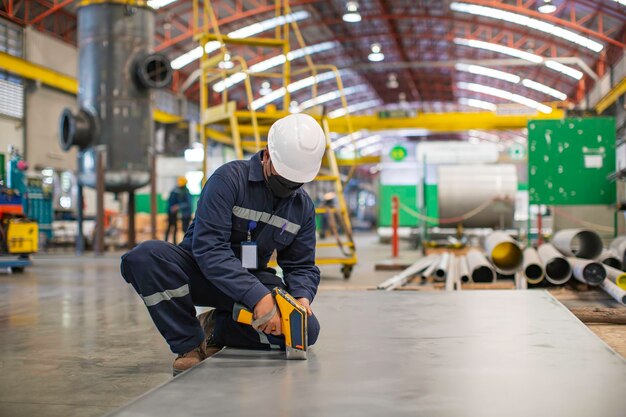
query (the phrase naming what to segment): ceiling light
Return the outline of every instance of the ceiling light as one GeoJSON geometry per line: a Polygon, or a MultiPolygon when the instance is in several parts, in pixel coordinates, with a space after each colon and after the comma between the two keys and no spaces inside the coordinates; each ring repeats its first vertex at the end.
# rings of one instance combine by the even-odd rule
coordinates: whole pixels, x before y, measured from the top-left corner
{"type": "MultiPolygon", "coordinates": [[[[306,101],[299,105],[299,111],[302,111],[311,107],[318,105],[337,99],[341,98],[341,91],[336,90],[318,96],[312,99],[306,101]]],[[[349,87],[343,89],[343,95],[346,96],[357,93],[367,91],[367,85],[358,85],[349,87]]]]}
{"type": "Polygon", "coordinates": [[[335,79],[335,73],[331,71],[322,73],[315,76],[311,76],[297,81],[290,84],[286,88],[282,87],[267,94],[262,97],[257,99],[252,102],[252,109],[257,110],[272,102],[282,98],[287,92],[292,93],[313,85],[313,84],[322,82],[331,79],[335,79]]]}
{"type": "Polygon", "coordinates": [[[363,137],[362,136],[358,138],[354,137],[351,141],[345,144],[333,147],[334,150],[341,149],[350,151],[354,151],[356,149],[361,149],[370,145],[380,142],[381,136],[377,134],[363,137]]]}
{"type": "Polygon", "coordinates": [[[463,105],[482,109],[495,112],[497,109],[497,105],[493,103],[481,100],[469,98],[458,98],[459,104],[463,105]]]}
{"type": "Polygon", "coordinates": [[[346,145],[363,137],[363,131],[361,130],[348,135],[344,136],[335,140],[331,143],[331,148],[334,150],[346,145]]]}
{"type": "Polygon", "coordinates": [[[554,4],[551,3],[551,0],[543,0],[543,4],[538,7],[538,12],[546,14],[550,14],[555,12],[557,8],[554,4]]]}
{"type": "Polygon", "coordinates": [[[520,77],[516,75],[509,73],[485,67],[481,66],[473,65],[469,65],[460,63],[455,65],[455,69],[458,71],[466,72],[478,75],[481,75],[503,80],[513,83],[517,83],[520,81],[520,77]]]}
{"type": "Polygon", "coordinates": [[[471,39],[455,38],[453,43],[459,45],[488,50],[501,53],[536,63],[540,63],[544,60],[541,56],[505,46],[498,44],[487,42],[471,39]]]}
{"type": "Polygon", "coordinates": [[[504,21],[538,30],[563,39],[589,49],[595,52],[600,52],[604,47],[603,45],[586,37],[556,25],[549,23],[517,13],[508,12],[501,9],[471,4],[456,2],[450,4],[451,10],[462,13],[486,17],[504,21]]]}
{"type": "Polygon", "coordinates": [[[476,92],[497,97],[518,103],[542,112],[548,114],[552,113],[552,108],[529,98],[503,90],[479,84],[473,83],[459,82],[456,86],[460,89],[476,92]]]}
{"type": "Polygon", "coordinates": [[[351,113],[363,110],[380,105],[381,101],[378,99],[369,100],[351,105],[346,108],[339,108],[328,113],[328,117],[331,119],[340,117],[344,116],[348,113],[351,113]]]}
{"type": "Polygon", "coordinates": [[[379,152],[382,150],[383,146],[382,144],[375,144],[361,150],[360,153],[361,156],[366,156],[374,154],[379,152]]]}
{"type": "Polygon", "coordinates": [[[309,12],[302,10],[300,11],[294,12],[284,16],[279,16],[255,23],[228,33],[228,36],[232,38],[246,38],[286,24],[306,19],[310,16],[309,12]]]}
{"type": "Polygon", "coordinates": [[[371,52],[368,56],[368,59],[373,62],[379,62],[384,60],[384,55],[381,51],[381,46],[379,43],[375,43],[371,45],[371,52]]]}
{"type": "Polygon", "coordinates": [[[176,1],[177,0],[148,0],[148,5],[154,9],[158,9],[162,7],[164,7],[176,1]]]}
{"type": "Polygon", "coordinates": [[[395,73],[391,73],[388,75],[388,79],[386,84],[387,88],[391,89],[395,89],[398,88],[399,84],[397,80],[397,76],[395,73]]]}
{"type": "Polygon", "coordinates": [[[272,92],[271,87],[271,85],[269,81],[263,81],[263,82],[259,91],[260,96],[264,96],[272,92]]]}
{"type": "Polygon", "coordinates": [[[546,60],[544,64],[547,67],[553,70],[560,72],[573,78],[579,81],[583,77],[583,73],[580,71],[562,64],[556,61],[546,60]]]}
{"type": "MultiPolygon", "coordinates": [[[[275,17],[264,21],[258,22],[231,32],[226,35],[232,38],[246,38],[288,23],[303,20],[311,15],[306,11],[298,11],[288,15],[275,17]]],[[[198,59],[202,56],[202,48],[199,46],[190,51],[172,60],[171,65],[175,71],[185,66],[198,59]]],[[[216,41],[212,41],[205,44],[204,48],[206,54],[210,54],[221,47],[220,43],[216,41]]]]}
{"type": "Polygon", "coordinates": [[[361,21],[361,16],[358,11],[359,7],[358,2],[354,1],[348,1],[346,4],[346,12],[343,16],[343,21],[351,23],[356,23],[361,21]]]}
{"type": "Polygon", "coordinates": [[[221,61],[218,65],[219,68],[222,69],[231,69],[234,67],[234,63],[231,61],[231,57],[229,53],[226,53],[225,52],[223,61],[221,61]]]}
{"type": "MultiPolygon", "coordinates": [[[[325,42],[308,46],[292,51],[287,54],[287,60],[292,61],[303,57],[332,49],[339,45],[335,42],[325,42]]],[[[252,73],[264,72],[272,68],[282,65],[286,62],[284,53],[267,59],[250,66],[247,70],[252,73]]],[[[239,72],[230,76],[225,79],[214,84],[213,89],[215,92],[220,93],[225,89],[229,88],[245,80],[246,76],[245,72],[239,72]]]]}
{"type": "Polygon", "coordinates": [[[522,82],[524,86],[535,90],[549,95],[554,97],[562,101],[567,99],[567,95],[562,92],[540,83],[525,78],[522,82]]]}
{"type": "Polygon", "coordinates": [[[471,39],[455,38],[454,43],[458,45],[470,47],[487,50],[504,54],[529,61],[535,63],[544,63],[546,67],[562,73],[578,80],[582,78],[583,73],[573,68],[567,66],[555,61],[549,60],[544,61],[544,58],[538,55],[512,48],[497,44],[471,39]]]}

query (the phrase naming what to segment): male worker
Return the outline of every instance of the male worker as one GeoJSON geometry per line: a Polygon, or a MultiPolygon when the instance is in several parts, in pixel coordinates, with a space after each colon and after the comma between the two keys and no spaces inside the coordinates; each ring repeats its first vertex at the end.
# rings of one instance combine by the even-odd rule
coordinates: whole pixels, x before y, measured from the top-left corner
{"type": "Polygon", "coordinates": [[[183,234],[187,232],[191,218],[192,210],[192,200],[191,195],[187,187],[187,180],[183,175],[177,179],[177,187],[171,191],[168,201],[168,224],[164,239],[166,241],[168,241],[170,231],[173,227],[173,242],[176,243],[178,215],[181,217],[183,234]]]}
{"type": "Polygon", "coordinates": [[[161,241],[144,242],[123,256],[121,266],[122,274],[143,299],[155,324],[177,357],[173,365],[174,375],[194,366],[224,346],[261,349],[284,347],[279,314],[270,314],[276,305],[270,290],[277,286],[285,289],[308,310],[308,341],[310,346],[316,341],[320,326],[310,307],[321,277],[315,263],[315,212],[313,203],[301,186],[313,180],[319,171],[326,144],[324,133],[318,123],[310,116],[295,113],[276,121],[270,128],[267,147],[247,161],[230,162],[217,169],[204,186],[194,219],[181,244],[177,246],[161,241]],[[233,307],[236,302],[248,307],[257,319],[267,320],[256,329],[232,320],[233,307]],[[282,281],[267,264],[274,250],[284,275],[282,281]],[[196,317],[194,305],[211,306],[215,309],[196,317]]]}

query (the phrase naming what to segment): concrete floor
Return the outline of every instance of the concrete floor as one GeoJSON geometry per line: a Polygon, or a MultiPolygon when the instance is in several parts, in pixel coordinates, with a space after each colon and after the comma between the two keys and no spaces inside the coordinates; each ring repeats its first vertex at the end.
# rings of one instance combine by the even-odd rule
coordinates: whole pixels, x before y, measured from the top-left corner
{"type": "MultiPolygon", "coordinates": [[[[79,258],[70,253],[38,254],[33,265],[22,274],[0,275],[0,416],[98,416],[122,405],[171,378],[171,363],[174,357],[154,327],[141,301],[119,274],[119,253],[112,253],[99,259],[89,255],[79,258]]],[[[375,234],[358,234],[356,242],[360,261],[349,280],[344,280],[338,266],[326,266],[322,268],[321,298],[324,291],[343,290],[364,290],[373,287],[395,273],[374,271],[374,264],[389,258],[390,246],[378,244],[375,234]]],[[[418,255],[403,245],[400,261],[406,263],[418,255]]]]}
{"type": "MultiPolygon", "coordinates": [[[[100,258],[88,255],[79,258],[70,253],[38,254],[33,265],[22,274],[0,275],[0,416],[97,416],[118,407],[170,378],[173,355],[154,327],[140,299],[121,277],[119,271],[119,253],[112,253],[100,258]]],[[[321,290],[371,288],[394,273],[379,273],[374,271],[374,263],[387,258],[390,252],[389,246],[378,245],[375,234],[358,235],[360,261],[350,280],[344,280],[338,266],[323,266],[321,290]]],[[[407,249],[403,256],[414,257],[407,249]]]]}

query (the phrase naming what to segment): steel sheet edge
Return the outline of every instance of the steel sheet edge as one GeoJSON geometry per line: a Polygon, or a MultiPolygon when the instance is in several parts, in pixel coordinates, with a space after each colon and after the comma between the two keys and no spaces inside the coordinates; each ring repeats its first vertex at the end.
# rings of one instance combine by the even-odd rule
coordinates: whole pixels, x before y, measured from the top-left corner
{"type": "Polygon", "coordinates": [[[79,148],[79,180],[81,184],[95,188],[96,179],[95,164],[96,149],[105,150],[105,190],[116,192],[133,190],[148,184],[150,175],[150,148],[153,142],[154,130],[150,90],[167,86],[171,80],[172,72],[168,59],[164,55],[152,53],[154,32],[154,11],[141,0],[121,2],[109,1],[83,1],[77,11],[79,59],[78,76],[79,87],[78,98],[78,112],[74,115],[70,109],[65,109],[60,118],[60,145],[66,151],[75,146],[79,148]]]}

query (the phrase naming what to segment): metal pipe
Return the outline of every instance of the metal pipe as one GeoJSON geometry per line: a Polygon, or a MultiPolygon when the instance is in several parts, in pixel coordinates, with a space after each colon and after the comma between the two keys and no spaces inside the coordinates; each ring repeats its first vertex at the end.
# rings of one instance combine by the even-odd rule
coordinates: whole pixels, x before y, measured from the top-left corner
{"type": "MultiPolygon", "coordinates": [[[[156,240],[157,238],[157,183],[156,160],[156,153],[153,147],[150,152],[150,219],[151,235],[151,239],[156,240]]],[[[173,238],[176,240],[176,237],[173,238]]]]}
{"type": "Polygon", "coordinates": [[[468,250],[467,257],[468,268],[474,282],[495,282],[496,278],[496,274],[494,270],[491,265],[480,251],[476,249],[468,250]]]}
{"type": "Polygon", "coordinates": [[[441,282],[445,280],[447,269],[449,262],[450,254],[449,252],[445,252],[441,255],[440,259],[439,264],[436,270],[435,271],[435,280],[441,282]]]}
{"type": "Polygon", "coordinates": [[[465,283],[469,283],[471,280],[471,276],[469,272],[469,268],[467,262],[467,257],[465,256],[458,257],[459,274],[459,278],[461,282],[465,283]]]}
{"type": "Polygon", "coordinates": [[[128,191],[128,247],[132,249],[136,244],[136,224],[135,220],[136,218],[135,213],[136,215],[135,202],[135,194],[134,190],[128,191]]]}
{"type": "Polygon", "coordinates": [[[439,264],[440,260],[440,257],[436,256],[433,260],[432,264],[421,273],[422,278],[426,279],[432,276],[437,268],[439,264]]]}
{"type": "Polygon", "coordinates": [[[540,283],[544,279],[545,273],[542,263],[535,248],[529,247],[524,250],[523,255],[523,264],[522,273],[524,277],[528,284],[536,285],[540,283]]]}
{"type": "Polygon", "coordinates": [[[429,256],[421,259],[416,262],[401,272],[383,282],[376,287],[379,290],[391,291],[405,284],[410,278],[419,273],[430,266],[435,260],[433,255],[429,256]]]}
{"type": "Polygon", "coordinates": [[[456,256],[452,254],[449,258],[447,267],[446,271],[445,284],[445,291],[452,291],[455,289],[457,278],[457,261],[456,256]]]}
{"type": "Polygon", "coordinates": [[[105,181],[105,173],[104,164],[105,150],[99,146],[95,153],[96,159],[96,217],[95,240],[94,251],[96,256],[102,255],[104,251],[104,205],[105,181]]]}
{"type": "Polygon", "coordinates": [[[626,272],[611,267],[607,265],[604,265],[604,269],[606,270],[607,274],[607,278],[617,285],[620,288],[626,290],[626,272]]]}
{"type": "Polygon", "coordinates": [[[509,235],[501,231],[495,231],[485,238],[485,249],[491,261],[498,271],[506,275],[510,275],[516,271],[522,266],[523,260],[523,253],[516,241],[509,235]]]}
{"type": "Polygon", "coordinates": [[[624,289],[620,288],[614,284],[611,280],[607,278],[602,282],[601,287],[604,291],[621,304],[626,305],[626,292],[624,289]]]}
{"type": "Polygon", "coordinates": [[[616,254],[622,263],[623,266],[626,265],[626,236],[621,236],[614,239],[610,244],[609,249],[616,254]]]}
{"type": "Polygon", "coordinates": [[[598,258],[598,261],[615,269],[622,270],[623,267],[622,262],[617,255],[613,251],[605,249],[598,258]]]}
{"type": "Polygon", "coordinates": [[[602,253],[603,245],[601,238],[596,232],[586,229],[567,229],[556,232],[552,240],[552,244],[562,253],[568,257],[575,257],[587,259],[595,259],[602,253]]]}
{"type": "Polygon", "coordinates": [[[607,277],[607,272],[605,269],[603,264],[595,261],[572,257],[566,258],[572,267],[574,278],[583,283],[593,286],[600,285],[607,277]]]}
{"type": "MultiPolygon", "coordinates": [[[[78,181],[77,188],[77,225],[76,248],[76,252],[79,256],[84,253],[85,245],[83,228],[84,218],[84,207],[83,186],[78,181]]],[[[79,158],[81,157],[79,152],[79,158]]]]}
{"type": "Polygon", "coordinates": [[[546,243],[539,246],[537,251],[543,265],[545,273],[545,279],[552,284],[559,285],[566,283],[571,277],[572,269],[569,263],[556,249],[552,244],[546,243]]]}

